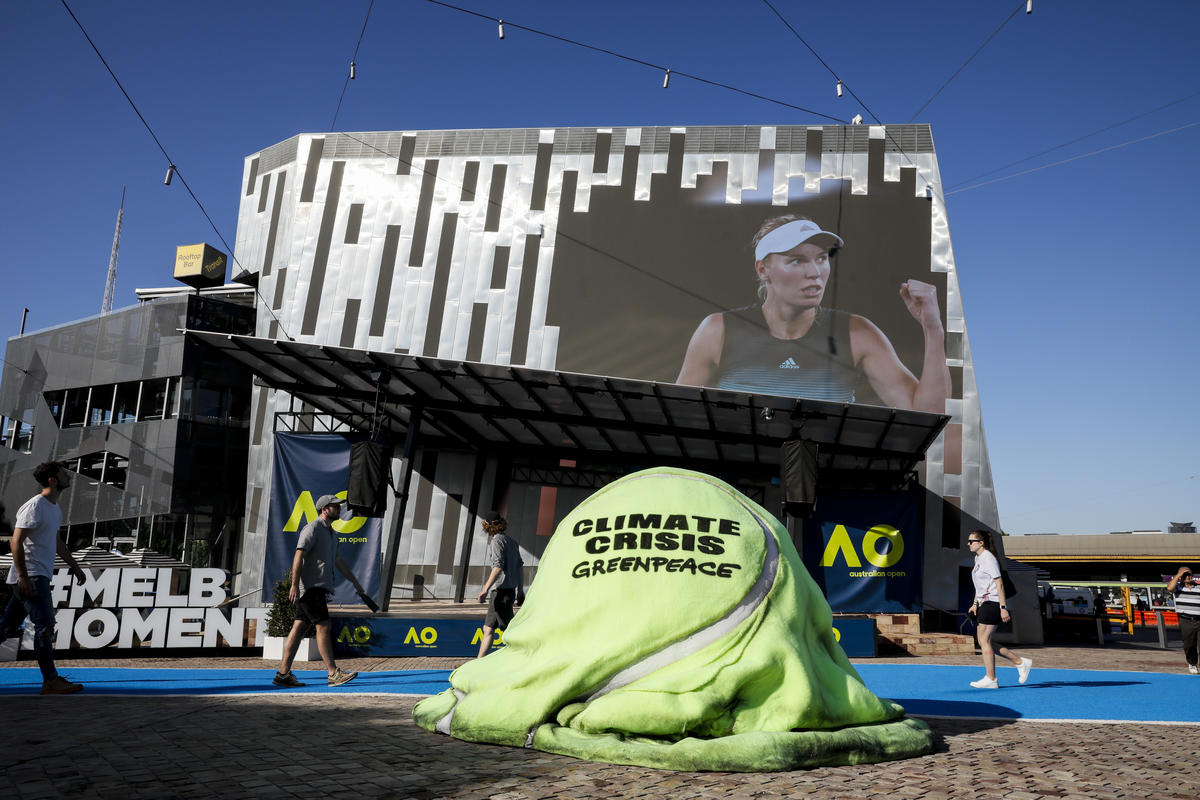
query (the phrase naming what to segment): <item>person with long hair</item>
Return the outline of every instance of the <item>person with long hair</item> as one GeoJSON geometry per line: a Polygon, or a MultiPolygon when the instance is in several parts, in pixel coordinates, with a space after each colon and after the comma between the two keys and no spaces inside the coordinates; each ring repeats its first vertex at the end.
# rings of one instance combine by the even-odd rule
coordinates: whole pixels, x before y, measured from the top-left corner
{"type": "Polygon", "coordinates": [[[883,403],[891,407],[945,413],[945,402],[951,392],[951,379],[946,363],[945,334],[935,285],[911,279],[900,285],[899,296],[924,333],[924,358],[919,380],[900,360],[888,337],[867,317],[822,306],[831,271],[831,257],[845,242],[805,216],[786,214],[766,219],[751,240],[760,303],[743,308],[710,314],[697,327],[689,343],[676,383],[851,403],[861,375],[883,403]]]}
{"type": "MultiPolygon", "coordinates": [[[[974,590],[974,600],[968,612],[977,620],[976,636],[981,650],[985,673],[984,677],[970,683],[975,688],[995,689],[999,687],[995,667],[995,652],[991,640],[996,629],[1002,622],[1007,623],[1012,619],[1008,609],[999,563],[993,551],[993,541],[991,532],[984,530],[975,530],[968,535],[967,546],[975,557],[972,575],[974,590]]],[[[1018,671],[1018,683],[1025,684],[1028,679],[1032,665],[1032,659],[1020,657],[1007,647],[999,647],[999,654],[1013,662],[1018,671]]]]}

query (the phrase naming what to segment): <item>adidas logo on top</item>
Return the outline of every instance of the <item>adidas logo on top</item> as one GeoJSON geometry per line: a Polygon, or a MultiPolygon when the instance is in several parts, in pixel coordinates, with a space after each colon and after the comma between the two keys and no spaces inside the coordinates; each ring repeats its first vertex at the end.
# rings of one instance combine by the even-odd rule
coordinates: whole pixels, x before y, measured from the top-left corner
{"type": "Polygon", "coordinates": [[[786,360],[779,364],[779,368],[784,369],[800,369],[799,365],[796,363],[792,357],[788,357],[786,360]]]}

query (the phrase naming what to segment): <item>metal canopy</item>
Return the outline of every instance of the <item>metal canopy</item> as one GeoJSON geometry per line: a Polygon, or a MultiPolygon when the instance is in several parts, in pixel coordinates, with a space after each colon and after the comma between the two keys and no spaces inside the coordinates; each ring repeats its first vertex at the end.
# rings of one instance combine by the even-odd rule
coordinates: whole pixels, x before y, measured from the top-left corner
{"type": "Polygon", "coordinates": [[[864,405],[741,393],[672,384],[430,358],[190,330],[185,335],[249,367],[264,384],[287,393],[356,430],[371,430],[374,417],[380,429],[400,438],[406,432],[415,413],[420,413],[422,445],[501,451],[517,455],[616,460],[646,464],[673,464],[722,473],[731,469],[778,474],[780,443],[796,438],[818,443],[822,479],[855,473],[861,478],[909,475],[949,419],[944,415],[864,405]]]}

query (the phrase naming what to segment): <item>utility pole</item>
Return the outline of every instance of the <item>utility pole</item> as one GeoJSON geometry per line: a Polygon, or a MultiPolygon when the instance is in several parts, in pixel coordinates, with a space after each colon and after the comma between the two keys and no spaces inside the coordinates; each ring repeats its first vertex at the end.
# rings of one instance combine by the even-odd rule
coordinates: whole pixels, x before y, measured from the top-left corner
{"type": "Polygon", "coordinates": [[[111,312],[114,298],[120,238],[123,219],[123,208],[125,196],[125,189],[123,185],[121,204],[118,214],[108,268],[106,284],[101,311],[102,315],[111,312]]]}

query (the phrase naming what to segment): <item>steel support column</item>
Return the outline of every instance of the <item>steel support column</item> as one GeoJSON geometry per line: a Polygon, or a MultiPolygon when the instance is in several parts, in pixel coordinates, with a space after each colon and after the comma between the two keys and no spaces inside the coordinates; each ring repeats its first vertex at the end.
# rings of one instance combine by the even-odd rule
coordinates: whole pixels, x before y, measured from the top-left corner
{"type": "Polygon", "coordinates": [[[454,597],[455,603],[463,603],[474,534],[474,518],[479,516],[482,482],[487,460],[487,453],[483,451],[476,451],[476,461],[467,509],[472,513],[463,535],[458,582],[455,589],[454,597]]]}
{"type": "Polygon", "coordinates": [[[409,421],[406,432],[402,458],[404,463],[397,492],[399,502],[395,508],[393,524],[390,534],[384,544],[384,560],[382,565],[380,606],[383,613],[389,610],[399,545],[410,492],[410,485],[413,472],[413,456],[423,413],[423,405],[418,401],[411,406],[409,421]]]}

